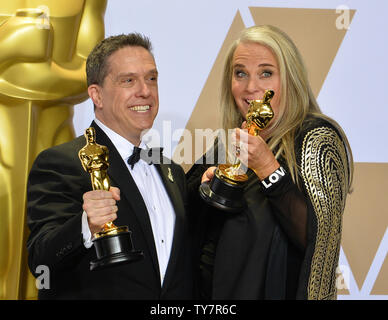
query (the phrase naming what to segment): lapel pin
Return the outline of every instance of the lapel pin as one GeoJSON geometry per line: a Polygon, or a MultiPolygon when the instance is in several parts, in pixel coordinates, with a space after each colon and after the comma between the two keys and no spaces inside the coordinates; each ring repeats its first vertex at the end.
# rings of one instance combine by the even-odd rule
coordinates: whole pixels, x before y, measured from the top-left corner
{"type": "Polygon", "coordinates": [[[173,175],[172,174],[171,169],[172,168],[168,167],[168,177],[171,182],[174,182],[173,175]]]}

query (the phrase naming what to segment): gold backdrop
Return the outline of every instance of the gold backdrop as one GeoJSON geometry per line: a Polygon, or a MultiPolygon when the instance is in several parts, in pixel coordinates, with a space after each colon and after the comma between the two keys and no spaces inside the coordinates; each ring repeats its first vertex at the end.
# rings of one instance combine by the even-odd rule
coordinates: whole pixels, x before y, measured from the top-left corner
{"type": "Polygon", "coordinates": [[[87,99],[87,91],[85,67],[87,56],[94,46],[104,38],[104,17],[107,0],[13,0],[1,2],[0,7],[0,228],[0,299],[34,299],[37,293],[34,279],[28,270],[27,263],[26,241],[28,234],[26,223],[26,183],[32,163],[39,152],[49,147],[71,140],[74,136],[72,121],[73,106],[87,99]]]}

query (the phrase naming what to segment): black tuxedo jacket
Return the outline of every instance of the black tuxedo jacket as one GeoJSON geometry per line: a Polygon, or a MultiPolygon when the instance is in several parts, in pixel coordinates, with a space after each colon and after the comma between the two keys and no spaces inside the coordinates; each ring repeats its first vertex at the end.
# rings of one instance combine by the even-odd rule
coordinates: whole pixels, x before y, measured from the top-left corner
{"type": "Polygon", "coordinates": [[[96,259],[94,245],[89,250],[84,247],[81,230],[82,205],[83,201],[82,197],[85,192],[92,190],[90,175],[84,171],[77,152],[87,143],[83,135],[70,142],[43,151],[36,159],[30,173],[28,183],[28,225],[31,231],[27,244],[29,255],[28,261],[31,272],[38,276],[39,265],[48,266],[50,276],[48,286],[46,280],[45,289],[39,290],[39,299],[192,299],[192,279],[187,220],[185,208],[186,198],[186,184],[183,169],[174,163],[156,165],[175,210],[176,218],[171,254],[162,288],[161,286],[157,255],[151,226],[147,210],[141,195],[117,150],[102,130],[93,121],[92,126],[96,129],[96,142],[109,148],[109,166],[108,172],[112,186],[118,187],[121,191],[121,199],[118,203],[118,218],[114,222],[116,226],[128,226],[131,231],[134,248],[144,252],[144,260],[96,271],[89,271],[90,261],[96,259]],[[174,180],[172,182],[168,176],[171,171],[174,180]]]}

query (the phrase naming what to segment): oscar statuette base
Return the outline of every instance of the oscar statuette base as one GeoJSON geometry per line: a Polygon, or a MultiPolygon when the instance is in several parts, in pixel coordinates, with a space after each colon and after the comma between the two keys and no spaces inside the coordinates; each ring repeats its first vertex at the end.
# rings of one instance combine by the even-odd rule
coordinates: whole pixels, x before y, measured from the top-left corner
{"type": "Polygon", "coordinates": [[[144,258],[143,252],[134,250],[132,245],[131,232],[129,231],[124,231],[119,233],[111,235],[107,235],[96,238],[93,240],[94,246],[96,251],[97,259],[90,262],[90,270],[96,270],[128,263],[133,262],[140,260],[144,258]]]}
{"type": "Polygon", "coordinates": [[[217,176],[217,173],[210,182],[205,182],[200,185],[199,190],[200,196],[209,204],[213,206],[226,212],[233,213],[242,211],[246,207],[246,203],[244,197],[244,185],[241,183],[229,183],[217,176]]]}

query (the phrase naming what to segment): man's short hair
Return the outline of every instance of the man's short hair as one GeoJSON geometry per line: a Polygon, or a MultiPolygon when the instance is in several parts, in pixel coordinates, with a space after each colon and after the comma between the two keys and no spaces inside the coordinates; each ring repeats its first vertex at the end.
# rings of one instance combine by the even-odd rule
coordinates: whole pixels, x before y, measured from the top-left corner
{"type": "Polygon", "coordinates": [[[145,48],[152,56],[152,45],[149,38],[139,33],[131,33],[127,35],[124,34],[115,36],[109,37],[103,40],[92,50],[87,59],[86,65],[87,85],[89,86],[93,84],[103,85],[104,80],[109,71],[108,58],[116,51],[122,48],[129,46],[136,47],[136,46],[145,48]]]}

